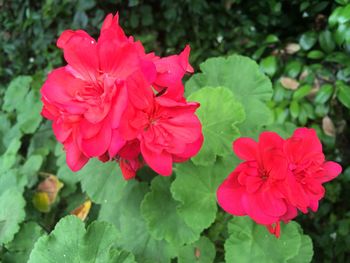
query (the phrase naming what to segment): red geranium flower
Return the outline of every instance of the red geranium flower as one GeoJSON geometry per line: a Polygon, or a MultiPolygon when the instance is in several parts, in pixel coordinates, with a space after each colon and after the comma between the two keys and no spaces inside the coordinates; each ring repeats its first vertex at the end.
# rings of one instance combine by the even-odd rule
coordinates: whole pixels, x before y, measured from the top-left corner
{"type": "Polygon", "coordinates": [[[296,130],[291,138],[284,140],[274,132],[262,132],[257,143],[249,138],[239,138],[233,144],[233,148],[238,157],[246,161],[239,165],[219,187],[217,192],[218,204],[227,212],[239,216],[248,215],[256,222],[267,226],[270,232],[279,237],[280,221],[287,222],[297,216],[297,208],[306,214],[308,206],[316,212],[318,201],[323,197],[324,193],[323,183],[336,177],[341,171],[341,166],[334,162],[325,162],[321,144],[318,139],[315,132],[311,129],[302,128],[296,130]]]}
{"type": "Polygon", "coordinates": [[[155,171],[162,175],[166,176],[172,174],[172,165],[173,161],[184,161],[198,152],[202,144],[203,140],[200,121],[194,113],[199,106],[198,103],[179,102],[163,96],[158,96],[149,89],[149,84],[140,74],[136,74],[134,79],[133,85],[129,85],[130,99],[129,106],[124,113],[121,124],[121,132],[124,138],[131,140],[137,139],[140,143],[140,151],[146,163],[155,171]]]}
{"type": "MultiPolygon", "coordinates": [[[[74,171],[81,169],[91,157],[98,157],[102,161],[107,161],[115,158],[120,161],[122,170],[126,178],[134,177],[134,172],[143,165],[142,156],[139,156],[141,145],[141,152],[146,154],[147,163],[154,167],[153,163],[166,160],[168,165],[170,158],[161,159],[167,154],[151,155],[146,153],[144,140],[139,135],[132,138],[124,131],[122,135],[119,127],[123,126],[121,118],[126,110],[140,104],[139,102],[150,103],[148,111],[158,103],[154,101],[172,100],[174,104],[179,103],[183,106],[188,104],[183,96],[184,88],[181,80],[186,72],[194,72],[188,61],[190,49],[188,45],[181,54],[162,58],[156,56],[152,53],[146,54],[141,43],[125,35],[118,23],[118,15],[109,14],[102,25],[100,36],[97,41],[82,30],[73,31],[68,29],[62,33],[57,42],[57,46],[63,50],[65,59],[68,65],[52,71],[41,89],[42,99],[44,106],[42,112],[43,116],[53,121],[53,129],[57,139],[63,144],[66,152],[68,166],[74,171]],[[133,158],[123,156],[125,152],[125,147],[135,153],[133,158]],[[149,100],[142,97],[148,92],[151,96],[149,100]],[[137,143],[129,143],[135,139],[137,143]],[[157,95],[157,100],[151,97],[157,95]],[[143,93],[144,88],[147,92],[143,93]]],[[[163,125],[163,130],[168,133],[173,133],[174,127],[163,125]]],[[[149,142],[146,149],[153,149],[158,148],[149,142]]],[[[182,130],[192,129],[185,121],[182,130]]],[[[182,158],[182,154],[177,152],[172,159],[182,158]]],[[[169,164],[166,171],[155,169],[159,172],[169,174],[169,164]]],[[[194,138],[188,141],[198,139],[198,134],[193,134],[194,138]]],[[[153,140],[154,144],[159,143],[160,138],[153,140]]],[[[190,104],[193,110],[199,105],[190,104]]],[[[187,117],[198,121],[197,117],[187,117]]],[[[190,153],[195,154],[200,148],[196,150],[190,153]]],[[[132,120],[124,119],[125,123],[132,120]]],[[[192,157],[184,154],[186,158],[192,157]]]]}
{"type": "Polygon", "coordinates": [[[290,187],[285,187],[283,190],[284,194],[288,199],[290,203],[304,213],[307,213],[308,208],[317,212],[319,199],[324,198],[325,190],[322,184],[331,180],[338,176],[341,173],[342,169],[340,165],[331,161],[325,161],[325,157],[322,151],[322,145],[318,138],[316,133],[313,129],[299,128],[293,134],[284,144],[284,151],[288,159],[290,172],[286,179],[286,184],[290,187]]]}

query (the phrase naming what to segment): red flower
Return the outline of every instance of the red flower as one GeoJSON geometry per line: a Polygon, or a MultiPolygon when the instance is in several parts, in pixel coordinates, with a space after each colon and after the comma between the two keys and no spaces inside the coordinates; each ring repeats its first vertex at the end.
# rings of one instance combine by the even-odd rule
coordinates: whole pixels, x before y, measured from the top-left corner
{"type": "MultiPolygon", "coordinates": [[[[120,131],[121,126],[125,127],[121,118],[125,111],[129,112],[130,108],[141,109],[133,106],[147,103],[148,110],[152,110],[159,101],[171,100],[174,105],[178,103],[180,108],[187,104],[183,96],[184,91],[182,81],[184,74],[193,70],[188,61],[190,49],[188,45],[181,54],[162,58],[156,56],[152,53],[146,54],[141,43],[125,35],[118,23],[118,15],[114,16],[110,14],[106,18],[102,26],[100,36],[97,41],[82,30],[73,31],[68,29],[62,33],[57,42],[57,46],[63,50],[65,59],[68,65],[52,71],[41,89],[42,99],[44,106],[42,112],[43,116],[53,121],[53,129],[57,139],[63,144],[66,151],[68,165],[74,172],[80,169],[93,157],[98,157],[102,162],[115,158],[119,160],[125,177],[130,178],[143,163],[139,155],[141,146],[141,151],[147,161],[154,168],[156,162],[167,160],[167,170],[155,169],[163,173],[170,174],[169,160],[189,158],[188,152],[183,153],[178,148],[176,153],[171,153],[171,158],[163,152],[159,155],[151,155],[156,147],[151,141],[146,144],[141,134],[133,137],[120,131]],[[130,140],[140,140],[132,151],[137,152],[136,156],[132,158],[123,157],[122,149],[126,144],[129,148],[130,140]],[[153,89],[157,90],[157,99],[153,99],[153,89]],[[147,98],[141,97],[147,93],[147,98]]],[[[196,125],[200,125],[197,118],[193,114],[195,109],[199,105],[191,103],[189,107],[193,116],[188,118],[196,120],[196,125]]],[[[163,126],[164,131],[170,134],[178,124],[163,126]]],[[[186,143],[198,139],[198,134],[194,134],[192,139],[185,138],[186,143]]],[[[184,123],[183,130],[192,129],[191,125],[184,123]]],[[[152,142],[156,144],[161,139],[157,138],[152,142]]],[[[125,123],[132,120],[124,119],[125,123]]],[[[198,150],[190,152],[195,154],[198,150]]]]}
{"type": "Polygon", "coordinates": [[[156,95],[148,88],[149,84],[141,75],[137,74],[133,80],[133,85],[129,85],[130,99],[130,104],[123,117],[121,124],[121,134],[128,140],[132,140],[136,138],[140,141],[140,151],[146,163],[155,171],[162,175],[172,175],[172,162],[184,161],[196,154],[199,150],[202,144],[203,140],[200,121],[194,113],[199,106],[198,103],[179,102],[166,97],[156,95]]]}
{"type": "Polygon", "coordinates": [[[322,151],[322,145],[318,138],[316,133],[313,129],[299,128],[294,133],[284,144],[284,150],[288,159],[290,172],[286,179],[286,183],[289,187],[284,188],[284,194],[288,199],[290,203],[304,213],[307,213],[307,209],[310,208],[314,211],[317,211],[319,200],[324,197],[325,190],[322,184],[331,180],[338,176],[341,172],[342,169],[340,165],[331,161],[325,161],[325,157],[322,151]]]}
{"type": "Polygon", "coordinates": [[[297,216],[297,208],[306,214],[308,206],[316,212],[318,201],[323,197],[324,191],[321,183],[334,179],[341,171],[341,167],[335,162],[325,162],[321,144],[318,139],[315,132],[310,129],[302,128],[296,130],[293,136],[285,141],[274,132],[262,132],[257,143],[249,138],[241,138],[236,140],[233,145],[234,150],[238,157],[245,161],[238,166],[221,185],[217,192],[218,204],[227,212],[239,216],[248,215],[256,222],[267,226],[270,232],[279,237],[280,221],[287,222],[297,216]]]}

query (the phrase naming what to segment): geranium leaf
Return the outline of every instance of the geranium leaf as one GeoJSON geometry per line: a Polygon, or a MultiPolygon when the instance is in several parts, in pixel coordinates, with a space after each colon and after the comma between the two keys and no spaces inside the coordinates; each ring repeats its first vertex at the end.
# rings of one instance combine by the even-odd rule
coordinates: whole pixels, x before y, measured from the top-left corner
{"type": "Polygon", "coordinates": [[[12,80],[7,89],[4,98],[4,103],[2,107],[2,109],[8,112],[10,112],[16,109],[21,106],[21,105],[25,100],[25,98],[30,88],[30,85],[32,81],[32,77],[28,76],[20,76],[12,80]]]}
{"type": "Polygon", "coordinates": [[[67,216],[59,221],[55,228],[49,235],[39,238],[35,244],[30,256],[28,263],[54,263],[58,262],[95,263],[135,263],[133,255],[127,252],[121,251],[116,248],[116,241],[118,237],[118,233],[114,226],[108,223],[95,221],[85,230],[84,223],[78,218],[74,216],[67,216]]]}
{"type": "Polygon", "coordinates": [[[19,224],[23,221],[25,217],[25,213],[24,209],[25,205],[25,201],[23,197],[21,192],[15,187],[6,190],[4,189],[0,189],[2,193],[0,196],[0,244],[2,244],[10,242],[19,229],[19,224]]]}
{"type": "Polygon", "coordinates": [[[176,166],[176,178],[171,187],[171,191],[174,198],[181,203],[178,206],[178,212],[187,224],[189,226],[200,231],[210,226],[215,220],[217,209],[216,192],[218,187],[233,169],[238,160],[232,156],[224,160],[221,158],[214,163],[216,164],[209,166],[196,166],[190,161],[176,166]]]}
{"type": "Polygon", "coordinates": [[[114,202],[118,201],[121,195],[119,194],[125,186],[127,182],[123,178],[121,174],[119,166],[116,162],[111,162],[103,163],[96,159],[91,159],[87,165],[83,169],[78,172],[81,182],[82,188],[87,194],[93,202],[101,204],[101,203],[114,202]]]}
{"type": "MultiPolygon", "coordinates": [[[[294,262],[289,260],[296,258],[301,251],[302,241],[302,235],[299,230],[297,223],[291,222],[286,225],[282,224],[281,229],[281,237],[277,238],[273,235],[271,235],[265,227],[257,224],[247,217],[234,217],[229,223],[228,227],[229,237],[225,243],[225,258],[227,262],[238,262],[243,263],[248,262],[275,263],[287,263],[294,262]]],[[[308,261],[300,261],[303,262],[310,262],[308,261]]]]}
{"type": "Polygon", "coordinates": [[[27,222],[22,225],[19,232],[15,236],[13,240],[9,244],[5,245],[8,251],[4,254],[4,261],[10,263],[25,263],[27,262],[32,249],[36,240],[44,234],[44,230],[35,222],[27,222]]]}
{"type": "Polygon", "coordinates": [[[201,237],[200,239],[192,244],[187,245],[183,247],[179,250],[178,263],[211,263],[214,261],[215,255],[216,253],[214,244],[207,238],[205,237],[201,237]]]}
{"type": "Polygon", "coordinates": [[[198,165],[209,165],[214,163],[217,155],[224,156],[232,152],[231,144],[233,140],[239,136],[239,131],[236,125],[244,120],[245,116],[243,106],[235,98],[230,90],[224,87],[212,88],[207,87],[197,91],[189,96],[189,101],[198,101],[202,106],[197,110],[197,114],[201,121],[203,129],[204,143],[200,151],[196,156],[192,158],[193,162],[198,165]]]}
{"type": "Polygon", "coordinates": [[[141,212],[147,223],[149,231],[154,238],[158,240],[164,239],[171,243],[179,246],[186,243],[191,243],[197,240],[199,237],[200,232],[193,229],[186,224],[177,211],[178,202],[173,199],[170,192],[170,184],[171,182],[169,178],[159,176],[154,178],[151,185],[151,192],[147,193],[141,205],[141,212]]]}
{"type": "Polygon", "coordinates": [[[145,220],[141,217],[140,206],[141,202],[148,191],[148,186],[143,183],[139,183],[135,181],[129,181],[127,185],[123,190],[121,199],[117,202],[113,203],[102,203],[99,215],[99,220],[107,221],[114,224],[120,232],[120,237],[117,242],[120,247],[134,254],[138,262],[153,263],[165,263],[170,262],[171,258],[175,257],[177,252],[175,247],[164,240],[157,240],[152,237],[148,231],[145,220]]]}
{"type": "Polygon", "coordinates": [[[312,241],[310,237],[306,235],[303,235],[300,225],[298,225],[299,232],[301,235],[301,245],[297,255],[294,257],[288,260],[287,263],[308,263],[312,261],[313,253],[313,246],[312,241]]]}
{"type": "MultiPolygon", "coordinates": [[[[272,97],[272,85],[268,77],[261,72],[259,66],[252,60],[246,57],[237,55],[232,55],[226,58],[221,57],[211,58],[202,63],[200,67],[202,73],[196,74],[186,83],[186,91],[187,95],[201,88],[209,86],[214,87],[224,86],[231,90],[239,102],[243,104],[246,114],[246,121],[239,127],[249,132],[253,129],[272,122],[272,114],[268,107],[264,104],[272,97]]],[[[216,116],[220,119],[222,116],[216,116]]]]}

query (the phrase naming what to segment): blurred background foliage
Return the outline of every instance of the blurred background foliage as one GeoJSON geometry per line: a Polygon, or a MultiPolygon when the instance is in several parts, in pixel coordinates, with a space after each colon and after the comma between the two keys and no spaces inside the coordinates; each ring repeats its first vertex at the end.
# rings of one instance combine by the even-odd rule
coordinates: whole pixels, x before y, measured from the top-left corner
{"type": "MultiPolygon", "coordinates": [[[[121,24],[127,33],[142,41],[148,51],[154,50],[160,55],[177,53],[188,43],[192,46],[191,61],[197,71],[199,63],[210,57],[236,53],[250,56],[258,62],[261,68],[272,80],[274,88],[273,99],[269,105],[274,112],[275,123],[292,122],[299,126],[314,127],[318,132],[329,158],[342,163],[345,172],[337,179],[327,185],[327,194],[317,213],[299,216],[297,220],[302,224],[305,233],[311,236],[315,250],[313,262],[350,262],[350,143],[349,139],[350,75],[350,0],[325,1],[317,0],[244,0],[182,0],[178,1],[160,0],[99,1],[91,0],[48,0],[44,1],[22,0],[0,1],[0,103],[2,110],[0,117],[0,148],[2,171],[8,170],[16,174],[21,185],[30,187],[26,194],[31,199],[35,191],[30,189],[39,181],[34,174],[38,171],[53,171],[65,161],[61,158],[56,159],[61,153],[56,149],[49,123],[43,122],[40,116],[39,90],[49,70],[64,64],[62,53],[54,44],[62,30],[83,28],[94,36],[98,36],[98,30],[106,14],[119,10],[121,24]],[[34,175],[23,180],[23,173],[34,175]],[[21,75],[26,77],[15,78],[21,75]]],[[[61,202],[57,210],[73,208],[77,196],[81,195],[79,191],[65,201],[68,205],[61,202]]],[[[42,220],[49,229],[54,222],[54,217],[46,215],[42,220]]],[[[62,194],[62,199],[77,190],[68,188],[62,194]]],[[[69,171],[59,171],[65,175],[69,179],[69,171]]],[[[40,211],[48,208],[36,207],[40,211]]],[[[36,212],[28,212],[34,216],[36,212]]]]}

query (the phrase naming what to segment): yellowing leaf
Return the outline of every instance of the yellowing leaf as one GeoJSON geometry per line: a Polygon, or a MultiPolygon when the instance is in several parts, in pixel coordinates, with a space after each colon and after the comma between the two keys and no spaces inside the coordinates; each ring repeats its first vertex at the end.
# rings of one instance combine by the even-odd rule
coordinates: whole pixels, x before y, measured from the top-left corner
{"type": "Polygon", "coordinates": [[[83,221],[84,221],[89,213],[90,209],[92,204],[90,200],[87,200],[81,205],[72,211],[71,214],[77,216],[79,218],[83,221]]]}
{"type": "Polygon", "coordinates": [[[280,80],[281,83],[284,88],[292,90],[296,90],[299,86],[299,82],[297,80],[287,77],[282,77],[280,80]]]}
{"type": "Polygon", "coordinates": [[[322,127],[325,134],[332,137],[335,137],[336,133],[335,127],[332,120],[327,116],[325,116],[322,120],[322,127]]]}
{"type": "Polygon", "coordinates": [[[293,54],[299,51],[300,49],[300,45],[296,43],[290,43],[286,45],[285,50],[287,54],[293,54]]]}

